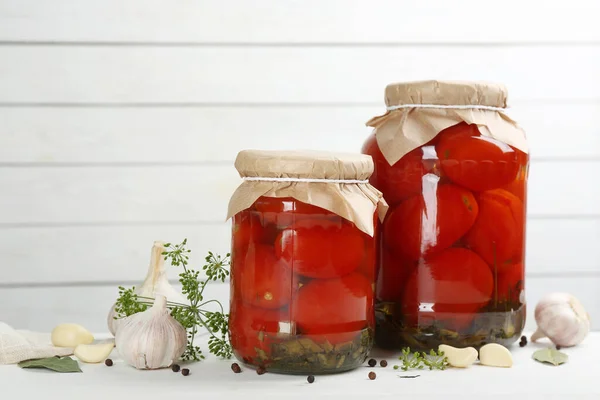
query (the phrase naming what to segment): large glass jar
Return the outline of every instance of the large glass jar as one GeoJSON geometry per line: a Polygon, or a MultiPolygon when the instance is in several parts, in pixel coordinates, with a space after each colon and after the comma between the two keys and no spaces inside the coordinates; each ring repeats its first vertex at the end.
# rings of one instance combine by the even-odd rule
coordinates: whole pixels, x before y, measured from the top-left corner
{"type": "Polygon", "coordinates": [[[376,168],[370,182],[382,191],[390,209],[382,226],[376,297],[376,344],[388,348],[410,347],[420,349],[436,348],[440,344],[477,347],[492,342],[509,345],[519,337],[525,324],[525,263],[526,191],[529,159],[520,128],[503,114],[506,93],[501,86],[432,82],[389,85],[386,91],[389,111],[384,118],[371,123],[375,130],[364,145],[363,152],[372,156],[376,168]],[[403,154],[397,161],[389,163],[399,152],[403,154]]]}
{"type": "MultiPolygon", "coordinates": [[[[365,232],[357,226],[358,221],[351,221],[333,211],[294,198],[290,185],[300,185],[299,191],[306,193],[307,185],[316,185],[311,194],[323,199],[332,194],[322,187],[328,185],[360,185],[355,183],[328,183],[322,175],[315,178],[310,174],[296,179],[314,179],[314,182],[294,182],[287,176],[280,181],[269,181],[266,187],[280,186],[288,188],[276,191],[286,197],[272,197],[275,193],[270,190],[233,215],[232,231],[231,284],[229,334],[235,357],[250,367],[264,367],[267,371],[294,374],[316,374],[340,372],[352,369],[362,364],[370,352],[374,339],[375,220],[377,203],[369,200],[368,219],[371,228],[365,232]]],[[[282,175],[289,175],[275,166],[259,172],[265,179],[278,179],[282,175]]],[[[266,160],[265,154],[243,153],[244,158],[266,160]]],[[[266,183],[258,179],[244,183],[250,187],[266,183]]],[[[333,198],[320,204],[335,210],[333,198]]],[[[367,183],[361,183],[368,191],[377,192],[367,183]]],[[[278,154],[289,162],[291,156],[278,154]]],[[[241,173],[246,176],[249,172],[241,167],[241,173]]],[[[361,156],[367,158],[372,172],[371,157],[361,156]]],[[[245,194],[249,191],[247,187],[240,190],[245,194]]],[[[352,202],[343,202],[353,208],[352,202]]],[[[343,175],[341,180],[351,179],[343,175]]]]}

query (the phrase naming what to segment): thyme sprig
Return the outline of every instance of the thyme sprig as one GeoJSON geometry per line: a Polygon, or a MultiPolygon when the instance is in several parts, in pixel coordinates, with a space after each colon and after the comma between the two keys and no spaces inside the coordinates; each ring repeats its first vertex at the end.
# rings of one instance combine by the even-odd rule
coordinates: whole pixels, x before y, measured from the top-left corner
{"type": "MultiPolygon", "coordinates": [[[[200,327],[206,328],[210,335],[208,343],[209,352],[219,357],[228,358],[232,357],[232,349],[227,336],[228,328],[228,315],[219,301],[212,299],[204,301],[204,291],[208,283],[212,281],[219,281],[224,282],[229,274],[228,267],[230,263],[230,256],[229,252],[224,258],[209,251],[202,269],[207,278],[202,280],[199,272],[188,267],[190,250],[186,248],[187,238],[182,243],[178,244],[165,243],[166,250],[162,253],[165,260],[169,260],[172,266],[184,268],[179,275],[179,281],[182,286],[182,292],[187,298],[190,304],[184,304],[167,301],[167,307],[170,311],[172,317],[182,324],[186,328],[188,341],[182,359],[197,361],[205,358],[199,346],[193,344],[200,327]],[[216,307],[209,309],[211,305],[216,307]]],[[[116,302],[115,310],[117,315],[115,318],[122,318],[145,310],[153,304],[154,298],[139,296],[134,292],[136,287],[128,288],[119,285],[119,296],[116,302]]]]}

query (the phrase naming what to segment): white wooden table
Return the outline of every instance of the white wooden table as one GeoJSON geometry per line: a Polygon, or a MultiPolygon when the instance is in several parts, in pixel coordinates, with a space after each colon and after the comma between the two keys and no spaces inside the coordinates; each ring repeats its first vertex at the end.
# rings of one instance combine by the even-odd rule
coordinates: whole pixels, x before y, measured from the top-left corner
{"type": "Polygon", "coordinates": [[[242,373],[234,375],[229,365],[236,360],[219,360],[209,355],[206,360],[185,366],[192,372],[187,377],[168,369],[153,371],[139,371],[123,363],[115,349],[112,355],[114,366],[80,363],[83,373],[61,374],[43,370],[23,370],[14,365],[0,366],[0,399],[124,399],[276,399],[396,399],[546,399],[600,399],[600,332],[593,333],[578,347],[561,350],[569,355],[569,363],[556,367],[539,363],[531,358],[532,353],[546,344],[529,344],[525,347],[513,346],[514,367],[509,369],[496,368],[474,365],[467,369],[450,369],[443,371],[414,371],[404,372],[391,368],[397,361],[395,355],[375,349],[371,355],[378,360],[385,358],[389,364],[387,368],[365,366],[344,374],[317,376],[313,384],[307,383],[306,376],[291,376],[269,373],[259,376],[252,370],[244,368],[242,373]],[[378,377],[372,382],[367,376],[370,371],[375,371],[378,377]],[[400,379],[398,375],[421,375],[413,379],[400,379]]]}

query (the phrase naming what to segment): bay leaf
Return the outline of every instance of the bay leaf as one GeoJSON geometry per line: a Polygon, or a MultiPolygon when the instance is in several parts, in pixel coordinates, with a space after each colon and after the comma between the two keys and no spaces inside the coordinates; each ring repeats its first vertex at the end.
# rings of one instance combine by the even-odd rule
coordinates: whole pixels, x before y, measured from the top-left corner
{"type": "Polygon", "coordinates": [[[544,349],[540,349],[533,353],[533,358],[537,361],[544,363],[548,363],[557,366],[567,362],[568,360],[568,355],[559,351],[554,348],[546,348],[544,349]]]}
{"type": "Polygon", "coordinates": [[[28,360],[18,363],[18,366],[22,368],[43,368],[62,373],[82,372],[79,366],[78,362],[70,357],[48,357],[50,358],[45,358],[28,360]]]}

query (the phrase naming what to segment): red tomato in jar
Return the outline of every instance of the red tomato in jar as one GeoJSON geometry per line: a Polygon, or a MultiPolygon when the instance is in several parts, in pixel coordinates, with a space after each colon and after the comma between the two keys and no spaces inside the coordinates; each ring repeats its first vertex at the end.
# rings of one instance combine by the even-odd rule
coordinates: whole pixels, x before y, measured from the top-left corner
{"type": "Polygon", "coordinates": [[[291,326],[289,312],[287,308],[272,310],[250,306],[241,301],[235,301],[231,306],[229,320],[229,334],[232,347],[239,357],[251,360],[256,356],[256,348],[263,350],[269,354],[271,344],[277,340],[276,336],[280,331],[280,326],[291,326]]]}
{"type": "Polygon", "coordinates": [[[413,150],[405,155],[393,165],[389,164],[381,152],[373,134],[367,141],[363,147],[362,152],[369,155],[373,158],[375,169],[370,179],[370,183],[382,192],[386,201],[390,205],[395,205],[410,197],[421,193],[423,189],[423,177],[427,174],[432,174],[440,176],[440,163],[436,154],[434,146],[429,143],[413,150]]]}
{"type": "Polygon", "coordinates": [[[408,279],[416,266],[414,261],[407,260],[399,256],[387,249],[383,249],[381,253],[381,258],[376,288],[376,297],[378,301],[391,302],[397,302],[401,301],[404,288],[408,279]]]}
{"type": "Polygon", "coordinates": [[[254,202],[254,206],[261,216],[263,225],[267,226],[271,225],[275,226],[279,229],[288,227],[298,221],[310,218],[326,218],[330,217],[335,219],[336,215],[326,210],[316,206],[304,203],[291,197],[283,198],[261,197],[254,202]]]}
{"type": "Polygon", "coordinates": [[[527,190],[528,170],[528,162],[529,158],[527,154],[517,150],[518,155],[520,164],[519,170],[516,178],[512,182],[502,188],[510,192],[520,199],[524,203],[526,203],[527,190]]]}
{"type": "Polygon", "coordinates": [[[251,244],[273,244],[277,234],[272,227],[264,227],[261,222],[260,217],[253,211],[246,210],[239,213],[233,218],[232,231],[232,253],[244,253],[251,244]]]}
{"type": "Polygon", "coordinates": [[[357,270],[361,274],[371,281],[375,281],[377,265],[376,248],[375,244],[370,245],[367,243],[365,243],[364,251],[362,260],[357,270]]]}
{"type": "Polygon", "coordinates": [[[270,309],[275,309],[280,308],[288,304],[298,287],[298,280],[294,273],[289,269],[285,263],[275,257],[274,251],[273,247],[261,245],[249,246],[249,248],[243,259],[236,258],[235,270],[232,273],[234,281],[239,281],[239,285],[240,293],[244,301],[255,306],[270,309]]]}
{"type": "Polygon", "coordinates": [[[478,214],[478,205],[472,193],[466,189],[449,184],[439,186],[431,194],[417,195],[403,202],[390,212],[383,225],[383,236],[384,242],[389,249],[411,260],[416,260],[423,256],[431,254],[449,247],[462,237],[473,225],[478,214]]]}
{"type": "Polygon", "coordinates": [[[363,259],[365,248],[364,233],[350,223],[338,217],[338,221],[311,219],[303,220],[282,231],[276,240],[275,249],[277,257],[283,260],[295,273],[312,278],[330,278],[343,276],[357,269],[363,259]]]}
{"type": "Polygon", "coordinates": [[[497,275],[497,285],[498,300],[502,302],[509,303],[518,308],[524,301],[522,298],[522,293],[524,289],[524,269],[522,263],[517,263],[504,269],[505,270],[497,275]]]}
{"type": "Polygon", "coordinates": [[[513,194],[505,190],[496,189],[480,193],[478,197],[479,213],[477,220],[464,239],[469,247],[478,254],[489,264],[499,272],[522,260],[524,248],[525,214],[523,203],[513,194]]]}
{"type": "Polygon", "coordinates": [[[476,254],[469,250],[461,248],[449,248],[437,254],[432,255],[424,259],[410,277],[405,288],[402,305],[407,322],[413,326],[417,325],[422,328],[430,324],[441,323],[446,329],[457,330],[462,330],[470,325],[478,310],[489,302],[492,297],[494,286],[493,276],[488,265],[476,254]]]}
{"type": "Polygon", "coordinates": [[[441,167],[444,174],[455,183],[474,191],[482,191],[502,187],[515,180],[519,169],[519,159],[516,150],[510,146],[493,138],[481,136],[476,124],[468,124],[463,122],[446,129],[439,134],[439,141],[436,147],[437,153],[441,160],[441,167]]]}
{"type": "MultiPolygon", "coordinates": [[[[360,273],[351,273],[340,278],[324,279],[315,279],[302,286],[293,300],[291,308],[292,318],[296,323],[299,330],[304,334],[313,335],[340,334],[334,336],[341,342],[351,340],[360,331],[370,326],[374,320],[373,314],[374,302],[372,286],[371,282],[360,273]]],[[[334,340],[333,335],[330,340],[334,340]]]]}

